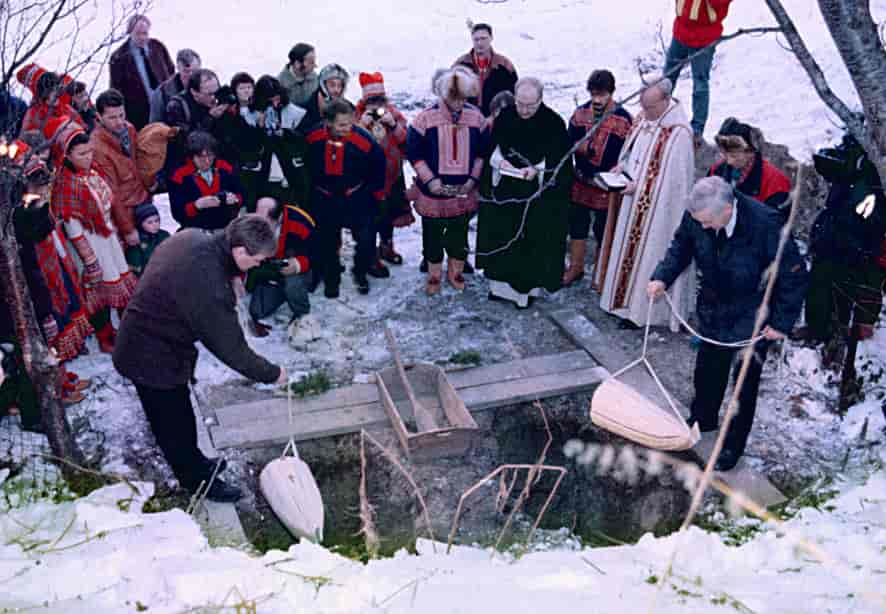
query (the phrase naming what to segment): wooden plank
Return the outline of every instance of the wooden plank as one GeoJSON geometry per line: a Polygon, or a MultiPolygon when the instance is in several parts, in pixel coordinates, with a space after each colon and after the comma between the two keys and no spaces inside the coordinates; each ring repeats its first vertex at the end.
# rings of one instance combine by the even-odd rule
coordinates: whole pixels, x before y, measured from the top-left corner
{"type": "MultiPolygon", "coordinates": [[[[583,348],[600,364],[613,374],[638,358],[639,356],[630,356],[617,346],[589,320],[583,315],[572,309],[550,311],[549,316],[573,342],[583,348]]],[[[668,403],[657,384],[643,365],[638,365],[619,376],[620,380],[629,385],[661,407],[668,408],[668,403]]],[[[673,402],[685,417],[689,415],[688,409],[674,397],[673,402]]]]}
{"type": "MultiPolygon", "coordinates": [[[[607,375],[606,370],[599,367],[591,367],[558,374],[548,374],[511,382],[502,382],[479,386],[473,386],[459,393],[469,410],[477,411],[593,389],[607,375]]],[[[294,439],[300,441],[357,432],[363,428],[391,424],[380,402],[314,412],[296,419],[294,439]]],[[[263,415],[256,412],[250,422],[231,426],[222,424],[210,428],[216,448],[240,447],[245,448],[262,447],[285,444],[289,438],[288,417],[263,415]]]]}
{"type": "MultiPolygon", "coordinates": [[[[497,364],[447,372],[446,376],[459,393],[466,388],[592,367],[596,364],[585,351],[580,350],[551,355],[540,356],[497,364]]],[[[358,406],[379,401],[377,384],[355,384],[331,390],[323,394],[305,399],[296,399],[293,404],[294,413],[299,415],[351,406],[358,406]]],[[[264,400],[230,405],[216,409],[216,415],[220,425],[235,426],[253,421],[256,415],[277,417],[289,415],[287,398],[275,397],[264,400]]]]}
{"type": "MultiPolygon", "coordinates": [[[[763,475],[748,466],[743,457],[733,469],[725,472],[715,471],[714,476],[727,484],[730,488],[741,492],[752,500],[764,507],[768,507],[786,502],[787,498],[763,475]]],[[[701,438],[692,450],[707,464],[716,442],[717,432],[703,433],[701,438]]]]}

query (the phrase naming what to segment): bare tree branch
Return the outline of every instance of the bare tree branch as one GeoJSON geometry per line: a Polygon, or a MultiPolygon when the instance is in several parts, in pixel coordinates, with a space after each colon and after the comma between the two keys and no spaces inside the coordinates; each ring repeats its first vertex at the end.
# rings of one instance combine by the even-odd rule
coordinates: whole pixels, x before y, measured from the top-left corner
{"type": "Polygon", "coordinates": [[[803,41],[793,21],[784,8],[780,0],[765,0],[790,45],[793,52],[802,66],[809,76],[816,91],[820,97],[831,110],[836,113],[857,138],[863,135],[863,125],[844,102],[833,92],[821,68],[803,41]]]}
{"type": "MultiPolygon", "coordinates": [[[[65,6],[66,0],[59,0],[58,5],[50,18],[50,20],[39,35],[37,39],[29,49],[21,54],[16,53],[9,67],[0,82],[0,88],[5,89],[17,68],[25,63],[42,46],[53,27],[58,20],[65,6]]],[[[27,37],[23,37],[22,41],[26,40],[27,37]]]]}

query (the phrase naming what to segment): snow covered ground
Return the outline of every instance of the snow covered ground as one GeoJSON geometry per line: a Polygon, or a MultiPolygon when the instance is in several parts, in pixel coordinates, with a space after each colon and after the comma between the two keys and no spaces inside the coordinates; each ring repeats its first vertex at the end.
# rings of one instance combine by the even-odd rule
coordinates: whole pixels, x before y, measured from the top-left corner
{"type": "MultiPolygon", "coordinates": [[[[608,612],[649,610],[657,589],[649,583],[662,574],[675,542],[680,542],[674,578],[659,597],[657,612],[879,612],[864,592],[881,590],[886,569],[886,438],[880,402],[873,393],[841,422],[830,412],[835,393],[814,352],[794,347],[767,368],[749,458],[761,470],[838,474],[832,488],[843,493],[818,509],[807,508],[787,524],[835,558],[836,567],[821,565],[796,549],[794,538],[766,528],[740,548],[725,545],[722,537],[693,528],[688,534],[659,539],[648,536],[633,546],[587,550],[566,541],[515,560],[462,546],[447,557],[420,543],[420,556],[403,554],[363,566],[306,543],[259,558],[230,548],[211,548],[196,524],[181,511],[146,515],[138,513],[147,491],[134,498],[124,485],[106,489],[74,503],[20,506],[0,517],[0,609],[50,606],[64,612],[179,611],[254,601],[261,612],[537,612],[543,609],[608,612]]],[[[174,50],[192,46],[226,80],[237,70],[277,74],[292,43],[304,39],[316,44],[320,63],[340,62],[355,75],[347,95],[358,98],[357,72],[382,70],[390,93],[411,113],[429,97],[429,74],[469,48],[465,18],[493,23],[496,48],[513,60],[521,74],[543,77],[550,105],[566,116],[583,97],[586,75],[598,66],[613,69],[623,95],[638,85],[635,58],[660,60],[659,23],[667,40],[673,13],[671,0],[625,0],[618,4],[577,0],[543,0],[482,3],[466,0],[444,1],[305,4],[270,0],[161,2],[152,9],[153,34],[174,50]]],[[[549,325],[538,307],[522,313],[486,305],[483,279],[470,279],[465,297],[447,291],[433,303],[419,292],[420,229],[415,225],[397,232],[397,245],[407,262],[388,280],[374,282],[370,296],[358,297],[345,274],[341,301],[311,298],[322,339],[297,352],[286,343],[284,312],[269,338],[251,341],[257,350],[295,373],[328,368],[343,384],[390,362],[378,324],[389,318],[409,358],[444,361],[454,349],[481,349],[504,361],[550,342],[538,331],[549,325]],[[434,309],[448,326],[430,327],[409,315],[434,309]]],[[[720,47],[712,80],[712,108],[707,137],[730,114],[760,125],[770,141],[788,144],[800,159],[839,132],[799,66],[772,36],[739,38],[720,47]]],[[[91,355],[78,359],[72,368],[100,384],[70,413],[83,446],[101,456],[105,471],[164,480],[169,473],[153,451],[135,394],[90,341],[91,355]]],[[[850,81],[812,1],[784,1],[836,92],[850,101],[850,81]]],[[[203,351],[198,367],[198,390],[204,403],[218,386],[236,387],[241,378],[203,351]]],[[[773,24],[763,1],[734,3],[725,30],[773,24]]],[[[880,329],[873,340],[862,344],[859,364],[870,361],[869,374],[886,366],[886,334],[880,329]]],[[[557,293],[543,304],[575,307],[593,302],[586,285],[557,293]]],[[[33,437],[0,428],[0,452],[40,445],[33,437]]],[[[687,378],[688,366],[676,364],[665,380],[669,386],[687,378]]],[[[876,19],[886,17],[886,0],[871,1],[876,19]]],[[[689,101],[690,81],[678,87],[678,96],[689,101]]],[[[240,386],[252,396],[268,393],[240,386]]]]}

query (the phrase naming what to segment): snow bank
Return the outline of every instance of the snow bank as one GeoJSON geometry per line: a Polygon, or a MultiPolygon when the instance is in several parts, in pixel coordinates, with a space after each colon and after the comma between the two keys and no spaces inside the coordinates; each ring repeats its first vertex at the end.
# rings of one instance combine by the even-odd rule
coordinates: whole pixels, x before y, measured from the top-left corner
{"type": "Polygon", "coordinates": [[[3,587],[0,608],[48,607],[49,611],[98,613],[143,610],[162,613],[254,603],[260,612],[421,612],[425,614],[464,612],[588,612],[646,611],[656,596],[656,584],[675,546],[678,550],[674,574],[658,598],[657,612],[722,612],[725,605],[744,612],[874,612],[871,594],[882,591],[881,575],[886,569],[886,472],[879,470],[862,485],[850,486],[821,510],[807,509],[786,524],[788,532],[765,531],[741,547],[726,547],[718,536],[696,528],[661,539],[648,534],[633,546],[532,552],[518,559],[460,545],[447,556],[444,545],[419,540],[417,556],[401,551],[395,557],[361,565],[307,542],[293,546],[286,552],[274,551],[259,557],[229,548],[210,548],[195,521],[180,510],[151,514],[138,511],[153,489],[150,484],[137,484],[135,491],[123,484],[104,488],[79,501],[58,505],[39,503],[0,516],[0,577],[3,587]],[[798,547],[799,535],[816,545],[833,560],[824,565],[798,547]]]}

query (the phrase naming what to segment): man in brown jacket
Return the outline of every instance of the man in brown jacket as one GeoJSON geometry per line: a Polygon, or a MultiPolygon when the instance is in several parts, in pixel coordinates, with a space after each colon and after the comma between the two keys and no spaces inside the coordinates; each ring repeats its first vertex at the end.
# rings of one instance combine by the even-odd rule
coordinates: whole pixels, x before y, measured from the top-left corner
{"type": "MultiPolygon", "coordinates": [[[[125,313],[118,332],[113,359],[117,372],[133,381],[158,444],[183,488],[194,491],[213,474],[214,463],[198,449],[196,426],[188,383],[193,382],[198,353],[195,343],[199,341],[222,362],[251,380],[282,384],[287,381],[286,371],[254,353],[247,343],[238,320],[232,278],[256,266],[276,252],[275,232],[266,218],[252,214],[234,219],[225,230],[213,233],[196,229],[187,229],[176,234],[159,246],[145,270],[125,313]]],[[[215,479],[206,496],[215,501],[236,501],[241,495],[240,489],[215,479]]],[[[224,461],[219,462],[219,471],[224,467],[224,461]]]]}
{"type": "Polygon", "coordinates": [[[138,205],[151,201],[151,195],[142,183],[136,164],[136,132],[132,124],[126,120],[123,96],[117,90],[111,89],[100,94],[96,101],[96,105],[99,121],[90,138],[94,151],[93,164],[103,175],[112,191],[112,218],[122,238],[128,246],[138,245],[139,239],[134,217],[134,210],[138,205]]]}
{"type": "Polygon", "coordinates": [[[131,17],[127,23],[128,38],[111,56],[109,62],[110,86],[123,94],[128,117],[138,131],[148,123],[150,106],[149,99],[152,92],[161,84],[172,76],[175,70],[170,54],[163,43],[149,36],[151,23],[146,15],[136,14],[131,17]]]}

